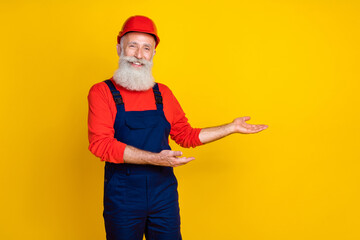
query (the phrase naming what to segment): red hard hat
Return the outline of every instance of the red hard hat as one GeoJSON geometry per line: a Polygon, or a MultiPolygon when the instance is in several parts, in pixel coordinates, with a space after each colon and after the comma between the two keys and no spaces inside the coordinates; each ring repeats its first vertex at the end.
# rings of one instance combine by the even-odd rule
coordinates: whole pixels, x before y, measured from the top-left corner
{"type": "Polygon", "coordinates": [[[122,36],[129,32],[141,32],[150,34],[154,36],[156,43],[155,48],[156,48],[160,41],[160,40],[157,34],[157,30],[155,25],[153,21],[145,16],[141,16],[137,15],[138,16],[133,16],[127,19],[117,37],[117,43],[120,44],[120,40],[122,36]]]}

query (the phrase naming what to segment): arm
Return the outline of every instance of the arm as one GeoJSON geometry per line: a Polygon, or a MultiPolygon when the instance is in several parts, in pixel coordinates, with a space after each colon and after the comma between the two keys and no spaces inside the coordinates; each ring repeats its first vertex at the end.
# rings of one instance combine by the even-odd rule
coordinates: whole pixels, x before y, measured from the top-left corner
{"type": "Polygon", "coordinates": [[[218,140],[231,134],[236,133],[243,133],[245,134],[256,133],[266,129],[269,126],[265,125],[255,125],[246,123],[246,121],[250,120],[250,117],[239,117],[241,118],[236,118],[233,122],[223,125],[214,127],[206,128],[202,129],[199,134],[199,138],[200,140],[203,144],[218,140]]]}
{"type": "Polygon", "coordinates": [[[184,112],[181,107],[179,103],[175,97],[170,90],[164,85],[160,84],[159,87],[163,94],[164,100],[164,110],[166,117],[171,124],[171,130],[170,134],[172,139],[178,144],[185,148],[194,147],[217,140],[229,135],[233,133],[253,133],[260,132],[268,127],[265,125],[257,125],[247,124],[246,121],[250,120],[250,117],[244,117],[235,119],[232,123],[227,124],[220,126],[201,129],[199,128],[192,128],[187,119],[184,112]]]}
{"type": "Polygon", "coordinates": [[[195,159],[196,158],[190,157],[191,158],[184,157],[180,157],[183,153],[179,151],[164,150],[159,153],[154,153],[146,151],[127,145],[125,149],[123,157],[124,163],[139,164],[146,164],[162,166],[168,166],[175,167],[183,165],[195,159]]]}
{"type": "Polygon", "coordinates": [[[114,130],[113,126],[116,115],[116,107],[113,101],[111,93],[106,84],[102,82],[94,85],[89,91],[88,100],[89,105],[88,120],[88,127],[89,149],[94,155],[98,157],[103,161],[111,162],[116,163],[123,163],[123,154],[126,144],[116,140],[114,137],[114,130]]]}
{"type": "Polygon", "coordinates": [[[179,145],[184,148],[188,148],[192,147],[193,148],[202,145],[199,139],[199,134],[201,130],[200,128],[194,128],[190,125],[186,116],[184,112],[176,98],[168,87],[162,84],[159,84],[159,88],[163,96],[164,101],[164,110],[165,116],[168,121],[171,125],[170,137],[179,145]]]}

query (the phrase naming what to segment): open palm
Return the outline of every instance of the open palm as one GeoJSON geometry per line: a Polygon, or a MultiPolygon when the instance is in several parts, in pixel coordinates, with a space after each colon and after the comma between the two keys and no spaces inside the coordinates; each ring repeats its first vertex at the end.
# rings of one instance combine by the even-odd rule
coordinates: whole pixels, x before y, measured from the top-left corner
{"type": "Polygon", "coordinates": [[[249,121],[251,118],[247,116],[246,117],[242,117],[236,118],[233,122],[235,128],[235,132],[247,134],[256,133],[266,129],[269,126],[262,124],[257,124],[259,125],[245,123],[247,122],[245,121],[249,121]]]}

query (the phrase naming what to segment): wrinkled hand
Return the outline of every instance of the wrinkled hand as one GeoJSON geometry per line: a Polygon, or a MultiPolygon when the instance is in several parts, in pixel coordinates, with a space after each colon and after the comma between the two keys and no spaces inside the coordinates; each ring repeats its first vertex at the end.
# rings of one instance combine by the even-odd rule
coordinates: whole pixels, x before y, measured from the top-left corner
{"type": "Polygon", "coordinates": [[[179,157],[182,156],[182,152],[178,151],[164,150],[160,152],[159,155],[158,165],[164,166],[175,167],[180,166],[186,164],[191,161],[195,159],[194,157],[179,157]]]}
{"type": "Polygon", "coordinates": [[[268,126],[266,125],[261,124],[257,125],[251,124],[246,123],[246,121],[250,120],[250,117],[247,116],[245,117],[236,118],[232,123],[234,128],[234,132],[238,133],[242,133],[247,134],[255,133],[259,132],[268,128],[268,126]]]}

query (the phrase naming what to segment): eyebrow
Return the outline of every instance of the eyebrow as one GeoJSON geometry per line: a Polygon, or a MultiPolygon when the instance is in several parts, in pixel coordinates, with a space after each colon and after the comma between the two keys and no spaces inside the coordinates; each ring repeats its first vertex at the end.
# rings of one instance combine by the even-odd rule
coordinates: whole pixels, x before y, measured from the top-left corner
{"type": "Polygon", "coordinates": [[[132,44],[138,45],[138,43],[134,41],[132,41],[127,43],[129,44],[127,45],[132,44]]]}
{"type": "MultiPolygon", "coordinates": [[[[132,44],[139,45],[139,43],[135,41],[132,41],[127,44],[132,44]]],[[[144,45],[151,48],[151,44],[145,43],[144,45]]]]}

